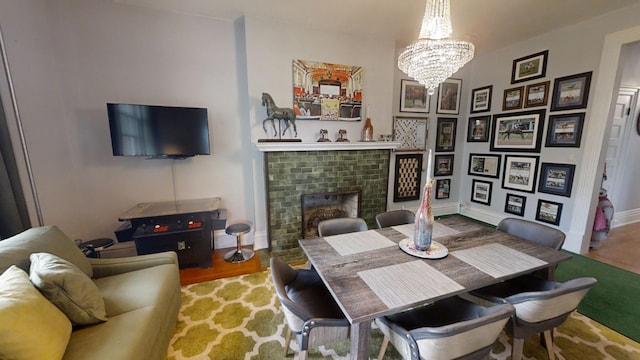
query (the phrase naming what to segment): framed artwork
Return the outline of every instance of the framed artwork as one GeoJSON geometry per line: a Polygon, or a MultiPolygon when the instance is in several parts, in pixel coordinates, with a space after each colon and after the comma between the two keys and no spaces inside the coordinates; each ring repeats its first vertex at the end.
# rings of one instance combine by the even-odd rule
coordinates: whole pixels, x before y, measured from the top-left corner
{"type": "Polygon", "coordinates": [[[592,72],[587,72],[554,79],[554,87],[551,107],[551,111],[556,111],[586,108],[587,106],[590,84],[592,72]]]}
{"type": "Polygon", "coordinates": [[[549,118],[549,123],[547,133],[545,147],[580,147],[583,126],[585,115],[585,113],[570,113],[572,114],[552,115],[549,118]]]}
{"type": "Polygon", "coordinates": [[[486,205],[490,205],[491,200],[492,186],[492,182],[473,179],[472,184],[472,188],[471,201],[473,202],[480,203],[486,205]]]}
{"type": "Polygon", "coordinates": [[[436,180],[436,193],[435,198],[438,199],[449,199],[450,195],[450,179],[438,179],[440,180],[436,180]]]}
{"type": "Polygon", "coordinates": [[[363,70],[362,66],[356,66],[301,60],[293,60],[293,101],[296,114],[296,120],[312,120],[361,121],[366,115],[362,113],[363,83],[363,70]]]}
{"type": "Polygon", "coordinates": [[[501,114],[494,115],[491,131],[490,151],[536,152],[540,152],[546,109],[539,110],[531,110],[517,113],[501,114]]]}
{"type": "Polygon", "coordinates": [[[437,113],[444,114],[459,114],[459,107],[460,103],[461,91],[462,79],[457,79],[449,78],[440,84],[438,92],[437,113]]]}
{"type": "Polygon", "coordinates": [[[394,117],[393,122],[393,140],[401,143],[395,151],[422,151],[426,150],[427,139],[428,135],[428,118],[410,117],[394,117]]]}
{"type": "Polygon", "coordinates": [[[550,81],[543,82],[529,85],[526,86],[524,101],[524,107],[527,108],[533,107],[546,106],[548,101],[548,95],[549,91],[550,81]]]}
{"type": "Polygon", "coordinates": [[[537,167],[539,159],[539,156],[529,156],[505,155],[503,175],[502,188],[521,191],[525,192],[534,193],[535,189],[537,174],[537,167]]]}
{"type": "Polygon", "coordinates": [[[516,83],[545,77],[547,64],[548,50],[546,50],[541,52],[533,54],[513,60],[511,82],[512,84],[516,83]]]}
{"type": "Polygon", "coordinates": [[[525,210],[526,201],[526,197],[514,194],[507,193],[505,202],[505,206],[504,211],[507,213],[516,215],[520,216],[524,216],[525,210]]]}
{"type": "Polygon", "coordinates": [[[500,169],[501,155],[491,154],[475,154],[471,153],[469,159],[468,175],[471,175],[488,177],[495,178],[499,178],[500,169]]]}
{"type": "Polygon", "coordinates": [[[489,140],[490,121],[491,117],[489,114],[485,116],[475,117],[471,117],[468,119],[467,136],[467,142],[488,142],[489,140]]]}
{"type": "Polygon", "coordinates": [[[476,113],[481,112],[490,111],[491,107],[492,85],[484,87],[475,89],[472,90],[471,102],[471,106],[470,113],[476,113]]]}
{"type": "Polygon", "coordinates": [[[539,221],[555,225],[559,225],[560,221],[563,204],[546,200],[538,200],[536,215],[535,219],[539,221]]]}
{"type": "Polygon", "coordinates": [[[449,176],[453,174],[453,170],[454,154],[448,155],[435,155],[434,160],[435,164],[433,176],[449,176]]]}
{"type": "Polygon", "coordinates": [[[429,102],[430,98],[425,87],[419,83],[419,82],[407,79],[401,79],[400,104],[400,112],[423,113],[429,113],[429,102]]]}
{"type": "Polygon", "coordinates": [[[417,200],[420,198],[421,184],[421,175],[423,154],[397,154],[395,164],[394,191],[394,202],[399,202],[417,200]]]}
{"type": "Polygon", "coordinates": [[[437,125],[436,142],[435,151],[438,152],[451,152],[455,150],[456,129],[457,125],[457,118],[437,118],[437,125]]]}
{"type": "Polygon", "coordinates": [[[523,86],[504,90],[503,104],[502,109],[504,111],[518,109],[522,108],[524,87],[523,86]]]}
{"type": "Polygon", "coordinates": [[[538,191],[540,192],[569,197],[571,196],[572,185],[575,171],[575,165],[571,164],[547,163],[541,163],[540,176],[538,191]]]}

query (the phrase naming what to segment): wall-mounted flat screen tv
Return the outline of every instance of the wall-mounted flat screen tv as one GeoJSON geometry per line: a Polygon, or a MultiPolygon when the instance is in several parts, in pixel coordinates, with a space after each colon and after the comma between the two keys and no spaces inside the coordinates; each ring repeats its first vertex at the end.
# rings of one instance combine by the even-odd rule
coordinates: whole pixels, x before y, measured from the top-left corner
{"type": "Polygon", "coordinates": [[[207,108],[201,108],[128,104],[127,104],[107,103],[108,116],[111,136],[113,156],[142,156],[150,158],[184,158],[199,155],[210,155],[210,150],[207,108]]]}

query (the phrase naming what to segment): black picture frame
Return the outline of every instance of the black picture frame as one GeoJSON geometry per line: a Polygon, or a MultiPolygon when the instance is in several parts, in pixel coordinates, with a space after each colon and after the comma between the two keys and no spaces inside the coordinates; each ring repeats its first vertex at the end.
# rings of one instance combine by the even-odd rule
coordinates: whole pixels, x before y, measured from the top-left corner
{"type": "Polygon", "coordinates": [[[468,119],[467,136],[467,142],[488,142],[491,124],[491,115],[487,115],[483,116],[471,117],[468,119]]]}
{"type": "Polygon", "coordinates": [[[538,109],[512,113],[506,113],[493,115],[491,131],[490,151],[528,152],[539,153],[541,148],[545,118],[546,114],[546,109],[538,109]]]}
{"type": "Polygon", "coordinates": [[[513,60],[512,69],[511,84],[522,82],[545,77],[549,50],[539,52],[513,60]]]}
{"type": "Polygon", "coordinates": [[[492,93],[493,85],[489,85],[484,87],[478,88],[472,90],[471,101],[470,113],[478,113],[483,112],[490,111],[491,107],[492,93]]]}
{"type": "Polygon", "coordinates": [[[542,222],[548,223],[554,225],[559,225],[560,222],[563,204],[547,200],[539,199],[538,201],[535,219],[542,222]]]}
{"type": "Polygon", "coordinates": [[[453,175],[454,154],[449,154],[445,155],[434,155],[434,163],[435,165],[433,171],[433,176],[449,176],[453,175]]]}
{"type": "Polygon", "coordinates": [[[416,81],[408,79],[401,79],[401,84],[399,108],[399,112],[404,113],[428,113],[430,105],[430,96],[427,91],[427,90],[423,85],[416,81]]]}
{"type": "Polygon", "coordinates": [[[449,78],[439,84],[436,113],[441,114],[459,114],[462,88],[462,79],[449,78]]]}
{"type": "Polygon", "coordinates": [[[491,178],[499,178],[500,174],[501,166],[500,168],[502,155],[498,154],[484,154],[472,153],[469,154],[468,175],[488,177],[491,178]]]}
{"type": "Polygon", "coordinates": [[[472,179],[472,184],[471,201],[485,205],[490,206],[491,202],[492,188],[493,183],[489,181],[485,181],[476,179],[472,179]]]}
{"type": "Polygon", "coordinates": [[[423,154],[421,153],[417,153],[413,154],[397,154],[395,161],[394,184],[394,194],[393,201],[396,202],[419,200],[421,193],[421,177],[423,154]]]}
{"type": "Polygon", "coordinates": [[[572,185],[576,166],[572,164],[550,163],[546,163],[542,162],[540,169],[540,178],[538,188],[538,192],[568,197],[571,197],[572,185]]]}
{"type": "Polygon", "coordinates": [[[440,179],[436,180],[436,186],[435,199],[449,199],[450,195],[450,185],[451,179],[440,179]]]}
{"type": "Polygon", "coordinates": [[[435,152],[451,152],[455,151],[456,132],[457,124],[457,118],[438,118],[437,121],[436,137],[436,141],[435,152]]]}
{"type": "Polygon", "coordinates": [[[502,188],[507,189],[531,193],[535,193],[536,187],[538,163],[539,161],[539,156],[509,155],[505,155],[503,170],[502,188]]]}
{"type": "Polygon", "coordinates": [[[592,72],[585,72],[583,73],[557,78],[554,81],[554,86],[551,107],[551,111],[560,111],[587,108],[592,72]]]}
{"type": "Polygon", "coordinates": [[[568,113],[570,114],[552,115],[549,116],[549,123],[547,131],[545,146],[548,147],[580,147],[583,127],[585,117],[585,113],[568,113]]]}
{"type": "Polygon", "coordinates": [[[546,81],[538,83],[527,85],[526,87],[524,99],[524,108],[528,108],[546,106],[548,101],[548,97],[550,84],[550,81],[546,81]]]}
{"type": "Polygon", "coordinates": [[[524,90],[524,86],[514,87],[516,88],[505,89],[504,92],[502,110],[505,111],[520,109],[523,107],[524,90]]]}
{"type": "Polygon", "coordinates": [[[526,203],[526,196],[524,196],[508,193],[506,195],[504,212],[515,215],[523,217],[525,213],[526,203]]]}

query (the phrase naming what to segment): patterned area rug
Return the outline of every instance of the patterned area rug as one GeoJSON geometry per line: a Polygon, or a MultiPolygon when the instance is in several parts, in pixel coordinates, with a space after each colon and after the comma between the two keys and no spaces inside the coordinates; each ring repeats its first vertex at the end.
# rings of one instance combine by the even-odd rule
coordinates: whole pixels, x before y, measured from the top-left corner
{"type": "MultiPolygon", "coordinates": [[[[168,360],[194,359],[251,360],[284,359],[284,344],[285,322],[268,271],[191,285],[182,288],[182,307],[175,333],[168,352],[168,360]]],[[[555,332],[555,351],[557,359],[579,359],[583,360],[598,359],[640,359],[640,344],[625,337],[576,312],[555,332]]],[[[348,359],[349,345],[348,340],[308,351],[309,359],[348,359]]],[[[547,359],[546,351],[535,337],[525,340],[524,360],[547,359]]],[[[510,359],[511,346],[504,332],[494,347],[489,359],[504,360],[510,359]]],[[[371,357],[376,359],[382,340],[382,332],[373,328],[371,343],[371,357]]],[[[391,344],[385,355],[385,359],[401,359],[391,344]]],[[[291,350],[286,358],[294,359],[291,350]]],[[[297,349],[294,338],[292,346],[297,349]]]]}

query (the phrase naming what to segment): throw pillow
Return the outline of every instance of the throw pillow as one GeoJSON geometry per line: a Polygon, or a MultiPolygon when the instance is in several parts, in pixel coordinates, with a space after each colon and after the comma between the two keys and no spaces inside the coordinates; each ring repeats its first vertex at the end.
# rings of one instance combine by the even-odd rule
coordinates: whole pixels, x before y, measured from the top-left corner
{"type": "Polygon", "coordinates": [[[34,285],[41,291],[44,296],[61,310],[71,321],[74,326],[94,324],[107,320],[104,301],[99,290],[93,281],[75,265],[55,255],[47,253],[35,253],[30,256],[31,265],[29,277],[34,285]]]}
{"type": "Polygon", "coordinates": [[[0,277],[0,359],[62,359],[69,340],[72,328],[69,319],[58,309],[40,294],[30,281],[26,272],[15,266],[10,266],[0,277]]]}

